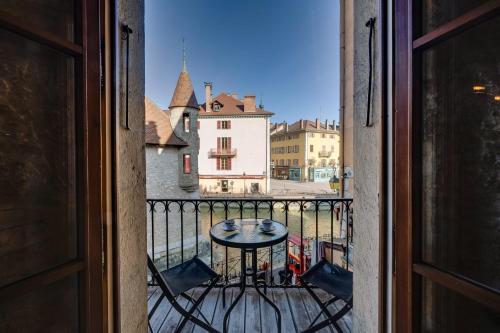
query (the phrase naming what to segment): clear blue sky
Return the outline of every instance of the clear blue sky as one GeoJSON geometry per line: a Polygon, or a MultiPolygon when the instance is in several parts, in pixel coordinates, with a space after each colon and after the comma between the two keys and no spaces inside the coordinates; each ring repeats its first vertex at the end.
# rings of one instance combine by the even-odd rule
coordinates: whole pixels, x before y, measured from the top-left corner
{"type": "Polygon", "coordinates": [[[195,92],[199,103],[205,102],[203,81],[213,81],[215,95],[221,92],[236,92],[240,97],[249,93],[256,94],[258,103],[261,96],[266,109],[275,113],[272,121],[295,121],[301,118],[339,120],[339,5],[337,0],[146,0],[146,94],[162,108],[168,107],[182,64],[182,38],[185,38],[188,70],[195,87],[195,92]]]}

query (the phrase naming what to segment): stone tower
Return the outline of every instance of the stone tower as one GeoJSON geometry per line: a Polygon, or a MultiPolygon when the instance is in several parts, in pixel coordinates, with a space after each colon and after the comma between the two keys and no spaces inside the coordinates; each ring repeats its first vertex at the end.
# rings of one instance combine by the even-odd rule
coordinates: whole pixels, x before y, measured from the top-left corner
{"type": "Polygon", "coordinates": [[[179,186],[186,191],[191,192],[197,191],[199,186],[198,173],[198,162],[199,138],[197,126],[198,120],[198,114],[199,106],[196,98],[191,80],[187,68],[184,56],[182,71],[180,72],[176,87],[169,107],[170,119],[173,130],[176,135],[189,144],[185,147],[179,150],[179,186]],[[185,155],[190,155],[190,172],[186,174],[184,166],[185,155]]]}

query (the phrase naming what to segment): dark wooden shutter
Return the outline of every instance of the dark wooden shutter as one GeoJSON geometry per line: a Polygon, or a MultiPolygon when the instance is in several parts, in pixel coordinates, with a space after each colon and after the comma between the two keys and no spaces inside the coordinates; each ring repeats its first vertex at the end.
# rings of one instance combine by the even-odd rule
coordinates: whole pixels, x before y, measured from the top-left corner
{"type": "Polygon", "coordinates": [[[221,139],[219,136],[217,139],[217,152],[219,153],[221,149],[221,139]]]}
{"type": "Polygon", "coordinates": [[[102,332],[105,324],[103,305],[109,301],[103,292],[103,223],[107,206],[103,197],[104,190],[110,190],[102,176],[107,167],[103,142],[107,128],[100,102],[106,98],[101,95],[100,58],[101,22],[99,1],[54,0],[50,1],[3,1],[0,14],[1,76],[2,111],[8,109],[12,112],[2,112],[2,132],[0,138],[2,171],[0,191],[0,332],[102,332]]]}
{"type": "Polygon", "coordinates": [[[221,121],[217,121],[217,129],[220,129],[221,127],[221,121]]]}
{"type": "Polygon", "coordinates": [[[216,166],[217,170],[220,170],[220,166],[221,162],[220,164],[221,160],[220,162],[220,157],[217,157],[216,160],[216,166]]]}
{"type": "Polygon", "coordinates": [[[231,170],[232,166],[232,159],[233,158],[229,157],[227,159],[227,170],[231,170]]]}
{"type": "Polygon", "coordinates": [[[231,129],[231,122],[229,119],[227,122],[227,128],[230,129],[231,129]]]}
{"type": "Polygon", "coordinates": [[[227,140],[227,150],[230,151],[231,149],[231,137],[228,137],[227,140]]]}

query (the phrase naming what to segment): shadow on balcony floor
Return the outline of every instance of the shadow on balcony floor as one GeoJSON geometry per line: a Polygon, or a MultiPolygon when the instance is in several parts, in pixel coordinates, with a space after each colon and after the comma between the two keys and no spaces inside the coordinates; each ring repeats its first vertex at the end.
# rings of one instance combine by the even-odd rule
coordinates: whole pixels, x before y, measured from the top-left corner
{"type": "MultiPolygon", "coordinates": [[[[282,319],[282,332],[300,332],[306,328],[319,311],[319,308],[304,288],[269,288],[268,293],[281,311],[282,319]]],[[[229,324],[229,332],[243,332],[247,333],[260,332],[277,332],[275,315],[271,307],[263,301],[254,289],[249,288],[232,312],[229,324]]],[[[172,309],[168,301],[164,299],[151,319],[151,324],[154,333],[159,332],[173,332],[179,323],[180,319],[179,313],[172,309]]],[[[221,288],[214,288],[206,298],[200,308],[203,313],[217,330],[222,331],[223,316],[226,310],[222,307],[221,288]]],[[[350,311],[339,321],[339,325],[343,332],[351,332],[352,322],[352,312],[350,311]]],[[[160,295],[160,290],[156,287],[148,287],[148,308],[152,307],[160,295]]],[[[203,329],[189,322],[182,332],[206,332],[203,329]]],[[[226,294],[226,307],[229,307],[230,301],[237,293],[237,288],[229,288],[226,294]]],[[[202,293],[203,289],[194,289],[187,294],[196,297],[202,293]]],[[[328,308],[335,313],[343,304],[333,304],[328,308]]],[[[334,327],[328,327],[318,332],[335,332],[334,327]]],[[[330,297],[318,289],[318,294],[322,299],[330,297]]],[[[180,298],[180,304],[187,305],[184,299],[180,298]]]]}

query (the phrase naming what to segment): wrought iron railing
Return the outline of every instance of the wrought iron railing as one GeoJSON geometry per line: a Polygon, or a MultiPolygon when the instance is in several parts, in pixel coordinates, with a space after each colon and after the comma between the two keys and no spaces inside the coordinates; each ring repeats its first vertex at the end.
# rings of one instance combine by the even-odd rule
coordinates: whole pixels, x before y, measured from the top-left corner
{"type": "Polygon", "coordinates": [[[319,151],[318,155],[320,156],[318,157],[330,157],[332,153],[332,151],[319,151]]]}
{"type": "Polygon", "coordinates": [[[240,255],[239,250],[225,248],[214,243],[209,239],[208,231],[211,226],[225,219],[234,218],[270,218],[285,224],[289,229],[289,238],[284,243],[258,251],[259,263],[263,265],[263,272],[267,277],[268,285],[282,284],[291,285],[290,277],[294,267],[290,268],[290,246],[299,248],[300,269],[306,268],[309,259],[311,265],[321,257],[326,242],[344,250],[341,256],[345,268],[350,269],[353,243],[352,239],[353,225],[352,221],[353,205],[352,199],[331,198],[311,199],[210,198],[212,199],[147,199],[148,231],[148,252],[159,265],[168,268],[178,264],[196,255],[225,277],[226,282],[238,276],[240,255]]]}
{"type": "Polygon", "coordinates": [[[208,158],[225,157],[233,157],[237,155],[237,149],[210,149],[208,153],[208,158]]]}

